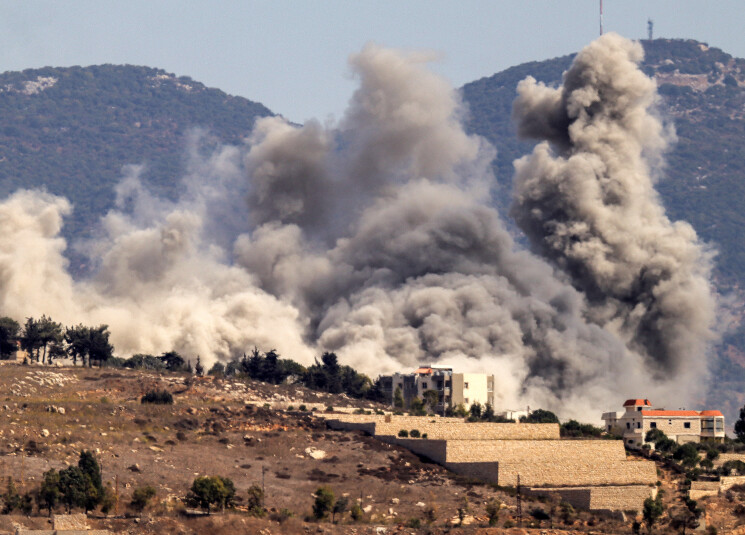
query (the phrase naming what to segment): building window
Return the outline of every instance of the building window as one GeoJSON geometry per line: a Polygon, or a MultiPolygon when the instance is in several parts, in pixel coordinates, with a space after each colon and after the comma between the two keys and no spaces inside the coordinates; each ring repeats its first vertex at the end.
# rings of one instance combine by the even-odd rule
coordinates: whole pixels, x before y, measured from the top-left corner
{"type": "Polygon", "coordinates": [[[690,429],[691,427],[691,423],[689,422],[684,422],[684,428],[686,429],[690,429]]]}
{"type": "Polygon", "coordinates": [[[465,404],[468,404],[469,402],[469,398],[465,398],[465,404]]]}
{"type": "Polygon", "coordinates": [[[672,421],[670,418],[668,421],[669,426],[670,425],[672,425],[672,421]]]}
{"type": "Polygon", "coordinates": [[[657,423],[655,422],[650,422],[650,428],[657,428],[657,423]]]}
{"type": "Polygon", "coordinates": [[[467,382],[464,383],[464,388],[467,389],[469,388],[469,383],[467,382]]]}
{"type": "Polygon", "coordinates": [[[422,384],[422,388],[425,390],[427,390],[428,386],[428,383],[425,382],[422,384]]]}
{"type": "Polygon", "coordinates": [[[608,427],[608,432],[611,432],[612,428],[612,426],[610,425],[606,426],[608,427]]]}
{"type": "Polygon", "coordinates": [[[627,429],[630,429],[630,423],[628,422],[626,423],[627,429]]]}
{"type": "Polygon", "coordinates": [[[637,411],[640,411],[638,412],[642,411],[643,407],[639,406],[641,407],[637,407],[637,411]]]}
{"type": "Polygon", "coordinates": [[[641,422],[638,422],[636,425],[638,430],[639,429],[641,428],[641,422]]]}

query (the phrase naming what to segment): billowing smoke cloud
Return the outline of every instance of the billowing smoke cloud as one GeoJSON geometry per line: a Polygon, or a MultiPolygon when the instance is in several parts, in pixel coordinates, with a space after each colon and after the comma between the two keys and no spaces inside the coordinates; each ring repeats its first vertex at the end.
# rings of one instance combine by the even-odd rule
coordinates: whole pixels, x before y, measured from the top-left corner
{"type": "Polygon", "coordinates": [[[693,228],[687,223],[669,221],[653,185],[653,176],[672,135],[653,112],[657,97],[655,83],[636,67],[643,57],[642,46],[610,33],[582,50],[565,76],[562,88],[550,89],[530,78],[520,82],[514,112],[520,134],[544,141],[529,155],[516,162],[515,193],[512,215],[538,251],[568,274],[574,287],[583,292],[589,302],[591,320],[619,336],[630,348],[644,357],[646,367],[657,379],[706,377],[706,347],[711,337],[716,304],[710,283],[711,253],[700,243],[693,228]]]}
{"type": "MultiPolygon", "coordinates": [[[[336,350],[341,360],[375,376],[429,362],[497,374],[501,408],[542,405],[565,415],[596,419],[598,408],[613,407],[617,399],[643,392],[678,404],[689,394],[675,381],[696,365],[695,359],[669,352],[655,359],[652,340],[666,340],[674,329],[686,330],[687,341],[703,351],[708,330],[706,313],[697,339],[685,314],[671,312],[696,297],[711,306],[702,254],[688,225],[669,225],[654,195],[644,159],[662,147],[660,125],[650,116],[634,83],[617,81],[612,97],[637,108],[604,127],[622,142],[635,122],[657,125],[657,136],[641,123],[635,164],[622,152],[579,150],[575,136],[596,140],[562,110],[562,92],[523,83],[519,103],[524,134],[548,133],[554,148],[541,145],[534,156],[518,165],[518,218],[535,244],[559,242],[563,231],[551,224],[540,234],[541,221],[531,226],[527,215],[549,202],[538,194],[529,208],[528,191],[544,191],[560,179],[540,169],[564,169],[567,185],[573,184],[572,166],[584,173],[586,165],[566,163],[576,154],[594,154],[594,168],[620,169],[601,173],[616,204],[640,205],[631,212],[652,219],[640,244],[616,254],[633,259],[644,277],[623,276],[614,255],[606,254],[607,277],[591,276],[592,283],[577,282],[578,261],[550,253],[551,264],[515,245],[491,202],[493,148],[462,130],[464,109],[455,90],[425,68],[428,55],[398,53],[369,44],[349,62],[361,82],[338,126],[310,122],[300,128],[275,117],[259,120],[244,147],[223,147],[206,159],[193,155],[181,198],[174,203],[155,198],[140,184],[138,167],[129,168],[119,188],[117,207],[104,218],[97,239],[76,246],[89,255],[95,274],[82,282],[68,276],[59,229],[70,208],[65,200],[38,192],[19,192],[0,203],[0,311],[18,318],[45,313],[64,323],[109,323],[118,353],[177,351],[192,357],[198,353],[207,364],[236,356],[256,345],[308,364],[324,350],[336,350]],[[623,193],[628,166],[638,175],[634,188],[646,201],[623,193]],[[647,288],[651,304],[635,298],[653,279],[660,282],[647,288]],[[687,250],[687,263],[677,252],[687,250]]],[[[606,38],[581,57],[567,80],[613,78],[604,71],[592,74],[593,65],[618,48],[632,52],[605,58],[606,69],[623,69],[634,49],[606,38]]],[[[618,234],[638,235],[627,213],[615,213],[609,222],[601,215],[574,216],[577,225],[611,225],[618,234]]],[[[553,192],[551,200],[567,211],[579,200],[553,192]]],[[[631,66],[632,79],[651,84],[631,66]]],[[[612,104],[588,102],[595,111],[612,104]]],[[[579,185],[577,195],[589,194],[579,185]]]]}

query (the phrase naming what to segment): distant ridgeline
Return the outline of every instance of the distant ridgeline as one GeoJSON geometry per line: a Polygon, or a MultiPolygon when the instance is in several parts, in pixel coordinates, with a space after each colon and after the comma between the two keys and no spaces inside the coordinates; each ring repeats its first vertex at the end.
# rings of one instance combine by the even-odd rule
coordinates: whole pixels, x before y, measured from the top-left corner
{"type": "Polygon", "coordinates": [[[273,114],[263,105],[207,87],[186,77],[177,77],[162,70],[135,66],[102,65],[89,67],[45,68],[0,74],[0,195],[4,196],[19,188],[45,188],[51,193],[66,196],[74,205],[73,215],[65,222],[64,235],[68,238],[86,236],[93,224],[113,205],[115,185],[121,180],[123,165],[145,163],[144,180],[159,194],[172,198],[186,164],[187,135],[192,128],[199,127],[213,134],[212,142],[238,144],[250,131],[256,118],[273,114]]]}

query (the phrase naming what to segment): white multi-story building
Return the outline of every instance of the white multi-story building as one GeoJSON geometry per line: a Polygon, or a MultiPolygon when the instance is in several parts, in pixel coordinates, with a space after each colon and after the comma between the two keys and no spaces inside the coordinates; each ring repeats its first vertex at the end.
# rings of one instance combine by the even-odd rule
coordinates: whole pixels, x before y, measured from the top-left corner
{"type": "Polygon", "coordinates": [[[671,439],[679,443],[709,441],[722,442],[725,436],[723,414],[717,410],[706,410],[702,411],[653,409],[648,399],[629,399],[623,404],[624,412],[608,412],[603,414],[602,418],[605,422],[606,431],[623,436],[624,441],[629,447],[639,448],[644,444],[647,432],[653,429],[658,429],[671,439]]]}
{"type": "Polygon", "coordinates": [[[475,403],[494,405],[494,394],[495,376],[479,373],[453,373],[452,368],[438,367],[426,365],[408,374],[396,373],[392,375],[379,377],[384,391],[391,404],[393,404],[396,390],[400,390],[406,408],[414,397],[423,399],[425,391],[432,390],[438,392],[440,403],[437,410],[443,410],[447,407],[455,407],[461,404],[468,408],[475,403]]]}

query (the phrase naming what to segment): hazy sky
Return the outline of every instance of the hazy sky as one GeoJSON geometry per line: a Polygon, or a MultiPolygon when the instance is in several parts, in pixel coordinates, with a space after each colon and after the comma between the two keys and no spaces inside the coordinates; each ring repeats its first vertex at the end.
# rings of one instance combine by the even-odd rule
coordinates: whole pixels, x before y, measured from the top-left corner
{"type": "MultiPolygon", "coordinates": [[[[574,52],[598,35],[598,0],[367,0],[241,0],[196,1],[192,0],[0,0],[0,71],[38,67],[123,63],[157,67],[259,102],[299,123],[309,118],[339,117],[354,87],[345,59],[370,40],[391,47],[437,50],[441,58],[433,67],[458,86],[526,61],[539,60],[574,52]]],[[[605,31],[616,31],[630,38],[646,37],[648,17],[655,21],[655,37],[696,38],[736,56],[745,57],[745,3],[741,0],[604,0],[605,31]]]]}

